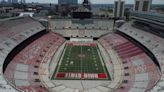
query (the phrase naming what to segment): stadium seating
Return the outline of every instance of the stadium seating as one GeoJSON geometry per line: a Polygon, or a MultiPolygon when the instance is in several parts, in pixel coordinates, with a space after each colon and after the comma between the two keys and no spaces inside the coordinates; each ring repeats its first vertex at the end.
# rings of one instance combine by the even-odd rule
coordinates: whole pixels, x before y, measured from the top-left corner
{"type": "MultiPolygon", "coordinates": [[[[15,47],[28,38],[33,35],[45,29],[42,25],[33,19],[28,17],[20,17],[18,18],[13,18],[1,20],[0,23],[1,27],[0,28],[1,32],[0,37],[0,62],[1,60],[0,65],[0,82],[1,80],[0,86],[0,90],[3,92],[15,92],[15,89],[17,89],[10,86],[15,86],[12,84],[2,76],[3,69],[2,69],[4,64],[7,62],[4,62],[7,56],[15,47]]],[[[14,63],[13,66],[15,65],[14,63]]]]}
{"type": "MultiPolygon", "coordinates": [[[[112,31],[109,31],[112,27],[109,26],[113,26],[112,22],[104,20],[94,19],[96,20],[87,20],[92,22],[93,23],[89,23],[85,24],[80,22],[83,22],[83,20],[69,19],[64,20],[60,19],[61,20],[57,19],[55,19],[51,21],[52,25],[54,25],[53,28],[54,30],[55,28],[54,32],[58,33],[64,36],[65,37],[78,37],[76,36],[81,37],[99,37],[104,34],[111,32],[112,31]],[[84,30],[84,32],[81,32],[81,30],[84,30]],[[84,34],[81,34],[82,33],[84,34]]],[[[85,20],[84,22],[86,22],[85,20]]]]}
{"type": "Polygon", "coordinates": [[[108,33],[112,32],[106,29],[86,29],[88,30],[80,29],[57,29],[55,30],[54,31],[54,32],[62,35],[65,37],[100,37],[100,36],[105,34],[108,33]]]}
{"type": "Polygon", "coordinates": [[[155,64],[154,63],[149,57],[149,56],[144,53],[144,51],[135,45],[131,42],[129,41],[117,34],[110,34],[104,37],[100,38],[99,42],[104,46],[104,48],[108,49],[107,46],[108,44],[112,46],[113,48],[118,54],[122,61],[122,64],[124,68],[124,74],[119,76],[124,76],[121,84],[117,90],[115,91],[118,92],[144,92],[148,90],[154,86],[160,78],[160,76],[155,64]]]}
{"type": "MultiPolygon", "coordinates": [[[[131,26],[131,23],[126,23],[125,25],[118,29],[120,31],[132,37],[136,40],[143,44],[146,47],[154,54],[156,58],[160,65],[161,71],[161,76],[162,76],[158,82],[155,86],[155,87],[147,91],[154,92],[162,92],[164,91],[163,86],[164,81],[163,80],[163,72],[164,66],[163,68],[163,63],[164,57],[163,59],[164,52],[164,48],[163,50],[164,43],[162,42],[164,42],[163,38],[161,38],[153,34],[146,32],[142,30],[140,30],[131,26]]],[[[152,75],[151,77],[153,77],[152,75]]],[[[155,76],[154,77],[155,79],[155,76]]]]}
{"type": "Polygon", "coordinates": [[[45,63],[48,61],[47,59],[51,59],[51,58],[55,52],[58,48],[63,42],[64,41],[63,38],[62,38],[57,35],[53,33],[49,33],[45,35],[33,42],[25,48],[17,55],[14,58],[8,66],[4,74],[4,75],[7,79],[8,80],[12,81],[16,87],[22,90],[31,89],[35,90],[37,92],[41,91],[39,92],[46,92],[44,88],[42,87],[42,83],[40,83],[39,74],[39,68],[35,66],[40,66],[38,65],[42,62],[45,63]],[[47,54],[47,58],[45,61],[42,61],[43,57],[44,59],[47,54]],[[50,48],[52,49],[54,49],[50,51],[52,52],[47,53],[50,48]],[[13,65],[14,63],[14,67],[13,65]]]}

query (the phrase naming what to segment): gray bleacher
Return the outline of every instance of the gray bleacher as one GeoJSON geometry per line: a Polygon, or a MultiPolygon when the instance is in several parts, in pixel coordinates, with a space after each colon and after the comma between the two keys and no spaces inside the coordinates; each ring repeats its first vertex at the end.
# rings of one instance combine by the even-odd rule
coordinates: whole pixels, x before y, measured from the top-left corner
{"type": "Polygon", "coordinates": [[[81,37],[78,33],[77,31],[80,30],[85,30],[86,33],[82,37],[86,36],[89,37],[98,37],[109,32],[111,32],[113,26],[113,22],[112,20],[108,20],[92,19],[83,20],[71,19],[64,19],[66,20],[60,19],[53,19],[52,21],[51,19],[51,24],[53,31],[58,33],[66,37],[70,37],[71,34],[74,37],[78,36],[77,35],[81,37]],[[68,33],[67,33],[68,31],[72,31],[68,33]]]}

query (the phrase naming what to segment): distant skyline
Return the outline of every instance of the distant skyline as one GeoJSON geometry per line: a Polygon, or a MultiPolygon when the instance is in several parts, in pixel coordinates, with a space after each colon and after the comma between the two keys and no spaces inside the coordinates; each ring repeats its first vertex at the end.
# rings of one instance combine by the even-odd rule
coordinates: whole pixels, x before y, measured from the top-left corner
{"type": "MultiPolygon", "coordinates": [[[[114,4],[114,1],[117,1],[115,0],[88,0],[91,1],[92,4],[114,4]]],[[[58,2],[58,0],[24,0],[28,3],[34,2],[43,3],[53,3],[57,4],[58,2]]],[[[153,4],[164,4],[164,0],[153,0],[153,4]]],[[[134,4],[134,0],[122,0],[125,1],[126,4],[134,4]]],[[[82,3],[83,0],[78,0],[78,3],[82,3]]],[[[4,1],[8,1],[9,0],[5,0],[4,1]]],[[[1,1],[3,1],[3,0],[0,0],[1,1]]],[[[22,0],[17,0],[20,1],[22,0]]]]}
{"type": "MultiPolygon", "coordinates": [[[[115,0],[89,0],[92,2],[90,3],[97,4],[113,4],[115,0]]],[[[56,3],[57,5],[58,1],[59,0],[26,0],[26,2],[33,2],[46,3],[56,3]]],[[[153,0],[153,4],[164,4],[164,0],[153,0]]],[[[127,3],[125,4],[133,4],[134,2],[134,0],[123,0],[127,3]]],[[[79,4],[80,3],[84,0],[78,0],[79,4]]]]}

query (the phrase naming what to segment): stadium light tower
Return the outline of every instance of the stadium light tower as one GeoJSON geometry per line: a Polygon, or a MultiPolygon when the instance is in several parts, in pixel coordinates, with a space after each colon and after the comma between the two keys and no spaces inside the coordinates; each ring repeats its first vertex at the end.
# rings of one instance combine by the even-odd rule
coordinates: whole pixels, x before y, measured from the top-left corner
{"type": "Polygon", "coordinates": [[[48,31],[52,31],[51,20],[52,16],[48,16],[48,31]]]}

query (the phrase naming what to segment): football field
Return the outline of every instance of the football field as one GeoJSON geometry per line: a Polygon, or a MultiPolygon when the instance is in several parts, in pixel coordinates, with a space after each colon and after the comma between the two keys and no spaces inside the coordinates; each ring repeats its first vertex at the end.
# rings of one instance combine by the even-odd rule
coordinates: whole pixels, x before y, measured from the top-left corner
{"type": "Polygon", "coordinates": [[[102,79],[109,79],[109,77],[106,69],[102,59],[100,57],[102,56],[98,53],[98,49],[96,45],[91,46],[73,45],[66,45],[65,49],[65,53],[62,54],[64,54],[61,61],[59,62],[53,77],[53,79],[102,79]]]}

